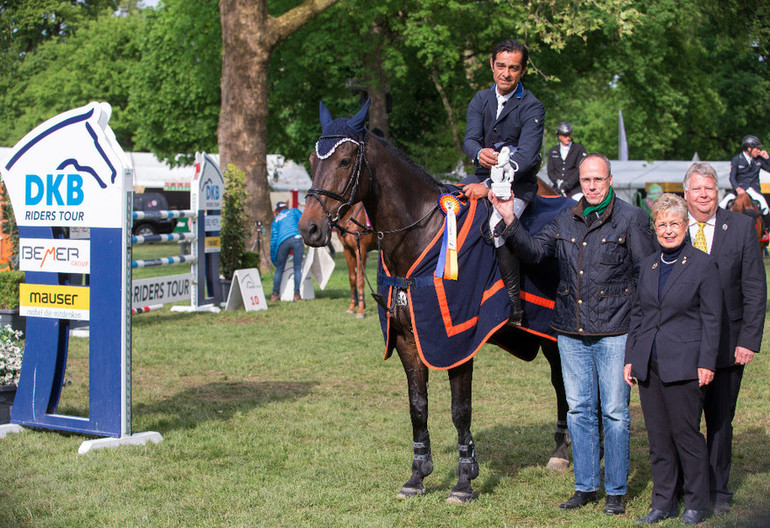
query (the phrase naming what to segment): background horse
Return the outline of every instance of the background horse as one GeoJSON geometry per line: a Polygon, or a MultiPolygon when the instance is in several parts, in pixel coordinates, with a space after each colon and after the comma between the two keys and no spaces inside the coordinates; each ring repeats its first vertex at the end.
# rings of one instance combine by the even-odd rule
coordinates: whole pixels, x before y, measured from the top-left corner
{"type": "Polygon", "coordinates": [[[758,242],[763,252],[768,245],[768,240],[763,237],[764,233],[763,222],[761,212],[759,206],[751,197],[748,193],[744,193],[737,196],[733,202],[729,205],[729,210],[739,213],[746,214],[755,219],[755,229],[757,234],[758,242]]]}
{"type": "Polygon", "coordinates": [[[348,268],[351,293],[351,301],[346,313],[351,314],[355,313],[357,318],[365,318],[365,277],[364,273],[367,259],[367,252],[377,248],[377,238],[374,232],[364,230],[368,223],[363,203],[357,203],[351,210],[350,214],[340,221],[337,233],[343,248],[344,255],[348,268]]]}
{"type": "MultiPolygon", "coordinates": [[[[444,217],[437,210],[438,197],[448,190],[394,147],[372,134],[368,134],[363,125],[368,109],[368,102],[353,118],[332,120],[330,112],[321,104],[321,123],[324,131],[311,158],[312,187],[308,192],[306,206],[298,227],[307,245],[321,247],[328,243],[332,227],[338,223],[346,210],[359,201],[363,203],[372,226],[381,238],[381,266],[394,277],[407,277],[413,264],[419,261],[423,252],[443,227],[444,217]]],[[[424,494],[423,479],[433,471],[429,431],[427,426],[428,412],[427,384],[429,372],[416,341],[409,309],[405,303],[393,302],[386,308],[390,311],[389,332],[407,377],[413,445],[412,475],[398,493],[398,498],[424,494]]],[[[446,501],[452,503],[463,503],[475,497],[470,481],[477,477],[479,470],[470,428],[473,355],[468,359],[448,367],[451,397],[451,413],[458,437],[458,480],[446,501]]],[[[533,335],[526,339],[536,353],[539,342],[533,335]]],[[[399,299],[407,298],[401,290],[399,299]]],[[[566,418],[566,399],[563,412],[566,418]]]]}

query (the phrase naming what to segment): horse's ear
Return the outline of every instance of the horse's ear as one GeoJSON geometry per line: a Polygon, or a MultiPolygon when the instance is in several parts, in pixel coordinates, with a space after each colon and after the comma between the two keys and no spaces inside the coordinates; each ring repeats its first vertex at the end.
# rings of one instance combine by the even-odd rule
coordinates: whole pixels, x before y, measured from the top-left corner
{"type": "Polygon", "coordinates": [[[324,102],[319,102],[319,114],[320,122],[322,127],[322,131],[333,121],[332,117],[330,112],[327,107],[322,103],[324,102]]]}
{"type": "Polygon", "coordinates": [[[364,126],[364,122],[367,116],[370,103],[371,99],[367,99],[367,100],[356,115],[351,118],[348,122],[348,126],[357,132],[363,132],[365,128],[364,126]]]}

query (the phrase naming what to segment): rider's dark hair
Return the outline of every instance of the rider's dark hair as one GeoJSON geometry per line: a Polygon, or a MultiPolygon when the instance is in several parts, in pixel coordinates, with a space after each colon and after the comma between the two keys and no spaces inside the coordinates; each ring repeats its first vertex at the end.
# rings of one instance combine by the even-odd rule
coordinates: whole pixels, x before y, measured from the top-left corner
{"type": "Polygon", "coordinates": [[[492,62],[494,62],[498,53],[505,52],[521,52],[521,62],[522,68],[526,68],[528,61],[528,49],[524,44],[516,40],[509,39],[501,42],[496,45],[492,52],[492,62]]]}

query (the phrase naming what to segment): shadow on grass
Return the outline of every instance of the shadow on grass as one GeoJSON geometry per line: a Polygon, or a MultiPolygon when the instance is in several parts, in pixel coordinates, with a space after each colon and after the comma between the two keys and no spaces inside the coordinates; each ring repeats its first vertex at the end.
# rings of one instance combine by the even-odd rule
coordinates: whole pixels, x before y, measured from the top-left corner
{"type": "Polygon", "coordinates": [[[134,415],[143,417],[143,427],[163,433],[173,430],[196,428],[200,423],[213,420],[220,421],[230,420],[236,413],[244,413],[270,403],[294,400],[307,397],[318,382],[281,382],[277,381],[259,382],[239,381],[235,382],[221,381],[190,387],[174,394],[165,399],[149,404],[134,404],[133,409],[134,415]]]}

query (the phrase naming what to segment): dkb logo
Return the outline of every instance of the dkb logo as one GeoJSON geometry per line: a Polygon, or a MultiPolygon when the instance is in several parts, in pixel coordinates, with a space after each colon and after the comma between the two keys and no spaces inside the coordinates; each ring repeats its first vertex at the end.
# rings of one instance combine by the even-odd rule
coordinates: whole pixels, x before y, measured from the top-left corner
{"type": "Polygon", "coordinates": [[[83,178],[78,174],[66,174],[66,186],[62,190],[62,185],[65,181],[65,174],[59,174],[55,175],[51,174],[46,175],[45,180],[40,176],[33,174],[27,174],[25,178],[25,205],[31,206],[38,205],[45,199],[45,206],[58,205],[77,206],[82,204],[84,197],[83,188],[83,178]]]}

